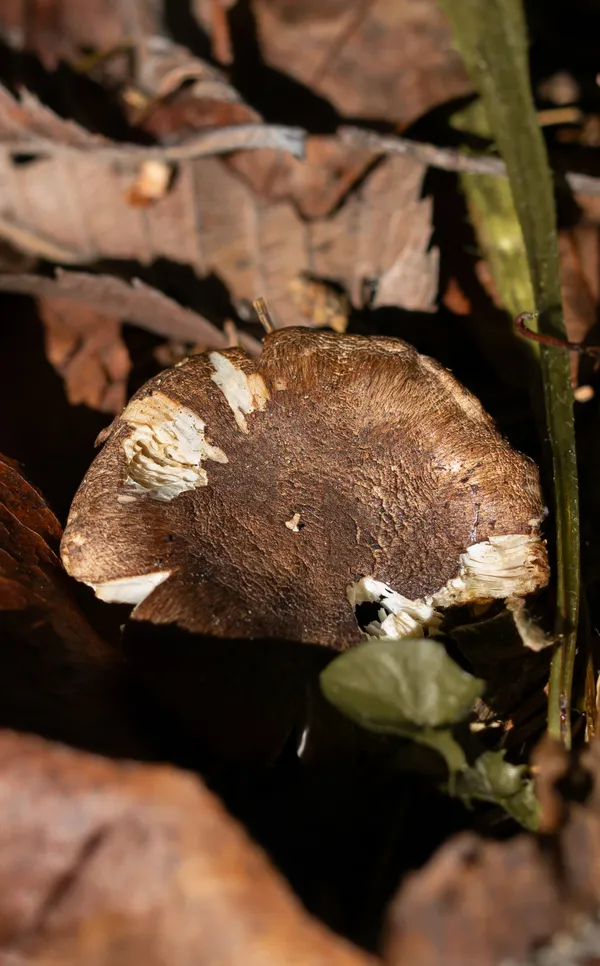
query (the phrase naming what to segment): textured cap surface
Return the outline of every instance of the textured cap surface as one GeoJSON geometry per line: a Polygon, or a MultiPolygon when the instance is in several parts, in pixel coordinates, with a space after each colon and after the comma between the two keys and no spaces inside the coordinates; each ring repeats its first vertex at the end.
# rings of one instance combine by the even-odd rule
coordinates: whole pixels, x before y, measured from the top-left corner
{"type": "Polygon", "coordinates": [[[120,416],[76,495],[62,545],[63,562],[71,575],[92,585],[102,599],[136,602],[135,618],[178,623],[196,632],[229,637],[275,637],[345,648],[361,637],[350,601],[394,598],[380,618],[408,606],[430,608],[471,600],[527,594],[547,582],[547,556],[538,532],[543,510],[536,465],[507,446],[478,402],[442,366],[397,339],[339,335],[298,328],[269,333],[257,361],[237,348],[195,356],[145,384],[120,416]]]}

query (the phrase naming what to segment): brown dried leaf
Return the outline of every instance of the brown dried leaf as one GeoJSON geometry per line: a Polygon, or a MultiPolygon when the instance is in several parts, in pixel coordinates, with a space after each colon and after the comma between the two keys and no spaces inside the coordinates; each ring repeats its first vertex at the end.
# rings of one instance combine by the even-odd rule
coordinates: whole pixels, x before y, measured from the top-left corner
{"type": "Polygon", "coordinates": [[[306,324],[318,327],[328,327],[339,333],[345,332],[349,321],[350,307],[348,299],[342,294],[326,283],[315,281],[306,277],[300,276],[289,284],[289,290],[302,318],[306,320],[306,324]]]}
{"type": "Polygon", "coordinates": [[[156,24],[152,5],[144,3],[124,4],[119,0],[87,0],[84,6],[77,0],[9,0],[0,4],[0,37],[14,49],[32,51],[38,55],[47,69],[55,69],[60,59],[70,60],[79,56],[83,50],[91,48],[103,51],[107,51],[117,47],[138,33],[150,33],[156,24]]]}
{"type": "Polygon", "coordinates": [[[293,201],[303,218],[312,219],[324,218],[333,211],[374,162],[376,156],[368,149],[350,147],[331,136],[308,136],[306,143],[306,155],[301,161],[287,153],[265,149],[253,152],[238,152],[223,162],[232,170],[241,176],[257,195],[269,202],[293,201]]]}
{"type": "Polygon", "coordinates": [[[36,739],[4,732],[0,737],[0,959],[23,966],[85,966],[136,966],[142,962],[148,966],[248,966],[366,966],[374,960],[332,934],[308,916],[264,856],[206,788],[194,777],[170,768],[120,763],[83,754],[36,739]]]}
{"type": "MultiPolygon", "coordinates": [[[[151,36],[138,45],[138,66],[136,83],[151,100],[141,119],[144,129],[161,140],[176,134],[180,137],[205,127],[261,121],[259,113],[246,104],[221,71],[192,54],[187,48],[175,44],[163,37],[151,36]],[[181,84],[191,81],[191,85],[182,89],[181,84]]],[[[136,123],[135,115],[130,119],[136,123]]]]}
{"type": "Polygon", "coordinates": [[[433,307],[438,285],[438,253],[436,249],[428,250],[432,227],[432,202],[430,198],[420,199],[425,167],[411,158],[387,158],[365,180],[360,190],[352,194],[340,211],[328,219],[308,226],[314,275],[336,280],[346,288],[354,305],[360,307],[365,304],[365,283],[374,283],[375,292],[373,307],[392,305],[411,310],[427,311],[433,307]]]}
{"type": "Polygon", "coordinates": [[[450,311],[456,315],[463,316],[469,316],[472,310],[472,306],[470,301],[463,291],[458,280],[453,275],[449,280],[442,299],[444,306],[450,311]]]}
{"type": "Polygon", "coordinates": [[[562,823],[566,812],[566,805],[556,786],[558,781],[566,776],[569,766],[569,757],[563,745],[547,733],[537,745],[532,755],[532,770],[534,777],[535,791],[540,807],[540,833],[545,834],[556,832],[562,823]]]}
{"type": "MultiPolygon", "coordinates": [[[[598,283],[600,259],[600,242],[597,226],[584,224],[563,230],[558,233],[562,293],[567,331],[569,340],[586,344],[597,344],[598,339],[594,333],[597,323],[600,294],[598,283]]],[[[479,282],[497,307],[504,308],[500,295],[496,289],[488,263],[483,259],[478,261],[475,267],[479,282]]],[[[582,379],[589,378],[593,364],[590,359],[571,353],[571,375],[573,387],[577,387],[582,379]]]]}
{"type": "Polygon", "coordinates": [[[45,341],[47,357],[58,373],[64,378],[67,397],[72,405],[83,404],[103,412],[120,412],[126,401],[126,384],[131,365],[127,349],[121,338],[121,327],[119,319],[64,299],[41,299],[39,303],[40,316],[45,327],[45,341]]]}
{"type": "MultiPolygon", "coordinates": [[[[168,338],[181,340],[195,344],[200,343],[209,348],[222,348],[228,345],[227,335],[200,315],[180,305],[161,292],[134,278],[131,283],[112,276],[57,270],[55,278],[33,275],[0,275],[0,290],[24,294],[43,299],[67,301],[91,311],[129,322],[168,338]]],[[[260,344],[245,333],[240,333],[240,341],[243,347],[252,354],[260,352],[260,344]]]]}
{"type": "MultiPolygon", "coordinates": [[[[151,99],[145,109],[127,111],[131,123],[140,125],[147,133],[164,142],[188,138],[202,128],[260,122],[260,115],[245,103],[220,71],[191,55],[185,48],[171,44],[163,38],[150,38],[140,49],[141,68],[138,72],[138,82],[151,99]],[[195,78],[193,86],[177,89],[182,80],[195,78]]],[[[324,217],[336,207],[351,187],[374,161],[377,156],[372,150],[344,145],[335,137],[308,136],[306,146],[306,156],[300,161],[285,152],[266,149],[250,152],[237,152],[226,160],[228,166],[244,178],[256,194],[269,201],[293,200],[304,218],[324,217]]],[[[219,0],[210,0],[206,10],[210,27],[214,26],[216,9],[223,10],[219,0]]]]}
{"type": "Polygon", "coordinates": [[[564,919],[559,889],[550,865],[541,852],[534,838],[521,836],[504,843],[486,842],[474,835],[464,833],[443,846],[424,869],[409,876],[392,904],[388,922],[385,961],[390,966],[495,966],[505,961],[520,962],[562,927],[564,919]]]}
{"type": "Polygon", "coordinates": [[[73,121],[63,119],[27,91],[22,91],[19,99],[15,98],[0,84],[0,142],[11,152],[31,152],[54,156],[67,156],[94,153],[104,161],[116,161],[132,165],[144,160],[183,161],[192,158],[228,153],[242,149],[275,148],[303,156],[305,134],[301,129],[257,123],[239,124],[216,128],[212,127],[181,143],[161,147],[116,142],[89,132],[73,121]]]}
{"type": "Polygon", "coordinates": [[[579,761],[591,780],[591,790],[585,800],[585,804],[571,803],[568,810],[569,819],[561,835],[561,868],[568,888],[574,900],[586,910],[595,913],[600,905],[600,740],[595,739],[587,746],[579,761]]]}
{"type": "MultiPolygon", "coordinates": [[[[365,288],[384,280],[375,304],[392,304],[409,309],[430,310],[437,290],[437,251],[427,251],[431,229],[431,201],[419,198],[425,170],[421,163],[410,158],[390,157],[376,167],[340,209],[327,219],[306,223],[288,201],[267,205],[218,160],[210,157],[181,165],[172,190],[150,208],[139,210],[126,205],[123,196],[133,177],[124,164],[114,168],[90,156],[42,159],[15,168],[9,158],[0,154],[0,207],[6,220],[70,250],[81,264],[103,258],[136,259],[146,264],[160,258],[190,265],[200,278],[214,273],[225,283],[242,317],[248,317],[248,305],[262,295],[278,325],[296,324],[300,321],[288,287],[301,274],[336,282],[346,289],[354,305],[361,308],[368,299],[365,288]]],[[[193,341],[208,341],[197,331],[193,341]]]]}
{"type": "MultiPolygon", "coordinates": [[[[597,323],[599,294],[598,285],[600,258],[598,230],[591,226],[578,226],[569,230],[564,230],[559,233],[559,248],[561,275],[561,284],[568,337],[571,341],[589,343],[589,337],[597,323]]],[[[585,375],[590,375],[591,366],[589,359],[582,360],[579,356],[573,353],[571,357],[571,373],[573,386],[577,386],[580,381],[580,369],[585,382],[585,375]]]]}
{"type": "Polygon", "coordinates": [[[267,64],[293,77],[330,102],[344,117],[388,120],[402,126],[407,125],[437,105],[470,92],[471,88],[459,56],[454,48],[448,22],[435,0],[382,0],[376,3],[366,0],[253,0],[262,54],[267,64]]]}
{"type": "MultiPolygon", "coordinates": [[[[288,153],[268,149],[237,152],[225,160],[227,166],[241,176],[259,197],[271,202],[285,200],[293,201],[304,218],[325,217],[334,209],[377,157],[372,150],[345,145],[333,136],[308,136],[305,157],[300,161],[288,153]]],[[[206,127],[258,122],[260,118],[256,112],[240,100],[238,93],[218,75],[210,80],[199,81],[191,87],[179,90],[173,98],[156,101],[140,122],[146,132],[163,141],[176,137],[181,140],[206,127]]],[[[135,123],[137,117],[130,113],[130,120],[135,123]]]]}
{"type": "Polygon", "coordinates": [[[99,637],[86,621],[71,596],[68,580],[57,556],[62,529],[40,494],[22,477],[14,462],[0,458],[0,724],[35,730],[41,729],[47,734],[95,749],[116,753],[139,754],[141,750],[125,702],[123,662],[112,648],[99,637]]]}
{"type": "Polygon", "coordinates": [[[543,839],[525,835],[505,842],[486,842],[472,834],[462,834],[444,845],[423,869],[407,878],[392,904],[388,921],[385,961],[388,966],[494,966],[509,962],[571,966],[596,963],[600,952],[600,933],[596,925],[600,899],[600,740],[594,739],[585,748],[578,761],[546,737],[535,752],[536,789],[541,800],[543,839]]]}
{"type": "MultiPolygon", "coordinates": [[[[222,73],[199,59],[193,58],[184,48],[169,44],[162,38],[151,38],[143,47],[138,81],[152,99],[144,111],[128,111],[130,121],[143,127],[146,132],[163,142],[188,138],[202,128],[260,122],[260,115],[244,102],[222,73]],[[191,77],[195,78],[193,85],[175,90],[180,82],[191,77]],[[153,52],[157,42],[164,50],[162,59],[153,52]]],[[[269,201],[292,200],[305,218],[316,218],[328,215],[377,157],[371,150],[343,145],[335,137],[309,136],[306,143],[306,156],[300,161],[285,152],[266,149],[250,152],[237,152],[225,160],[229,168],[239,174],[261,198],[269,201]]],[[[223,10],[219,0],[210,0],[207,11],[211,27],[215,24],[215,10],[223,10]]]]}
{"type": "Polygon", "coordinates": [[[25,150],[29,145],[35,146],[47,141],[62,145],[83,149],[94,149],[109,142],[105,138],[91,133],[73,121],[61,117],[41,103],[37,97],[26,90],[21,91],[20,99],[15,98],[7,89],[0,84],[0,142],[7,144],[19,144],[25,150]]]}

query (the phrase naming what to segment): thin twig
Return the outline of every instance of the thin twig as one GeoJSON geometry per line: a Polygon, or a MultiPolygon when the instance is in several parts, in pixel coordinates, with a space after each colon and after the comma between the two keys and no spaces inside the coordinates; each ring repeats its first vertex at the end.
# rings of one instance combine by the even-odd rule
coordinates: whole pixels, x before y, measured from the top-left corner
{"type": "Polygon", "coordinates": [[[178,162],[243,150],[269,148],[288,152],[295,157],[303,158],[305,150],[306,132],[298,127],[255,123],[235,125],[208,130],[191,139],[177,145],[153,145],[147,146],[128,143],[100,143],[96,140],[78,143],[61,142],[42,137],[0,140],[0,147],[16,154],[55,155],[91,154],[101,159],[116,161],[130,158],[136,161],[149,160],[160,160],[168,162],[178,162]]]}
{"type": "Polygon", "coordinates": [[[253,306],[257,315],[267,334],[272,332],[276,329],[264,299],[260,297],[253,302],[253,306]]]}
{"type": "MultiPolygon", "coordinates": [[[[385,154],[397,154],[414,158],[429,166],[452,172],[490,175],[506,179],[507,175],[505,163],[499,158],[466,153],[460,150],[441,147],[396,136],[379,134],[375,132],[353,127],[341,127],[338,132],[342,142],[349,146],[370,148],[385,154]]],[[[574,192],[589,195],[600,195],[600,178],[569,171],[565,176],[567,183],[574,192]]]]}
{"type": "Polygon", "coordinates": [[[525,312],[519,315],[515,320],[514,324],[517,331],[526,338],[537,343],[563,349],[567,351],[574,352],[592,357],[596,359],[600,354],[600,346],[586,346],[578,342],[574,342],[546,334],[535,331],[526,326],[526,322],[537,318],[537,313],[525,312]]]}
{"type": "MultiPolygon", "coordinates": [[[[206,131],[180,144],[168,145],[140,145],[129,143],[99,142],[95,137],[88,142],[71,143],[38,136],[0,140],[0,147],[16,154],[53,155],[68,155],[88,153],[110,161],[121,161],[130,158],[136,161],[161,160],[168,162],[179,162],[242,150],[269,148],[286,152],[300,159],[304,157],[308,132],[300,127],[257,123],[234,125],[206,131]]],[[[341,143],[353,147],[368,148],[383,154],[396,154],[412,157],[431,167],[452,172],[490,175],[507,178],[505,163],[497,157],[472,154],[392,135],[384,135],[364,129],[344,126],[337,130],[341,143]]],[[[574,192],[594,196],[600,195],[600,178],[576,172],[566,172],[565,179],[574,192]]]]}

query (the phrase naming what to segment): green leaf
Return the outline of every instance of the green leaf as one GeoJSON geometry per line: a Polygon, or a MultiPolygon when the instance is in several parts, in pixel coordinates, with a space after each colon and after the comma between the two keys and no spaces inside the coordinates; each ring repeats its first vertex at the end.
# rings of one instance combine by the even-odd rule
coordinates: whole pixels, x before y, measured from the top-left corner
{"type": "Polygon", "coordinates": [[[484,683],[461,669],[447,654],[443,646],[433,639],[384,640],[363,644],[341,655],[326,667],[320,678],[322,690],[329,701],[342,712],[365,727],[390,733],[413,732],[415,728],[440,728],[452,725],[466,717],[475,701],[483,692],[484,683]]]}
{"type": "Polygon", "coordinates": [[[464,719],[483,690],[484,683],[461,669],[447,654],[442,645],[430,639],[379,640],[361,645],[339,656],[320,673],[320,684],[325,697],[341,712],[367,730],[409,739],[434,750],[443,757],[451,776],[467,764],[463,750],[452,734],[448,726],[464,719]]]}
{"type": "MultiPolygon", "coordinates": [[[[564,338],[565,330],[562,312],[553,189],[543,138],[537,120],[530,86],[526,29],[521,0],[438,0],[451,19],[456,40],[468,70],[481,97],[494,140],[506,164],[513,201],[522,232],[533,295],[541,332],[564,338]]],[[[552,666],[549,703],[549,731],[570,745],[570,704],[575,653],[580,584],[577,474],[574,435],[573,404],[568,354],[559,348],[542,346],[539,356],[544,392],[546,427],[552,450],[557,547],[557,639],[561,641],[552,666]]]]}
{"type": "Polygon", "coordinates": [[[470,767],[465,753],[452,731],[452,727],[465,719],[484,689],[484,682],[463,671],[448,655],[440,643],[431,639],[376,640],[357,647],[339,656],[320,673],[320,684],[325,697],[342,713],[368,730],[408,739],[432,749],[444,759],[449,773],[447,791],[467,802],[479,798],[499,805],[527,828],[535,828],[537,809],[531,782],[524,777],[525,769],[505,763],[502,753],[483,752],[470,767]]]}
{"type": "Polygon", "coordinates": [[[536,830],[539,825],[539,805],[534,793],[533,782],[527,775],[527,766],[515,766],[505,761],[504,751],[487,751],[478,757],[473,766],[461,770],[454,778],[453,793],[468,804],[473,799],[487,801],[500,806],[517,821],[526,828],[536,830]]]}

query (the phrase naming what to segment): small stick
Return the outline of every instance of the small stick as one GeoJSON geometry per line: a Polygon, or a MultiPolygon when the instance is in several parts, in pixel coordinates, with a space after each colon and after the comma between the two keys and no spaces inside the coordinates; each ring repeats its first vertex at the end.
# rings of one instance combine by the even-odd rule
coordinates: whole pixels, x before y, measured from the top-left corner
{"type": "Polygon", "coordinates": [[[256,313],[267,334],[272,332],[276,329],[264,299],[260,297],[253,302],[253,306],[256,313]]]}
{"type": "Polygon", "coordinates": [[[575,352],[589,356],[593,358],[600,356],[600,346],[586,346],[578,342],[573,342],[566,340],[547,334],[536,332],[525,325],[526,321],[537,319],[537,313],[526,312],[520,314],[515,320],[514,324],[517,331],[526,338],[532,341],[545,345],[561,348],[567,351],[575,352]]]}
{"type": "Polygon", "coordinates": [[[240,347],[239,333],[235,324],[231,319],[227,319],[224,323],[224,330],[227,337],[228,348],[240,347]]]}

